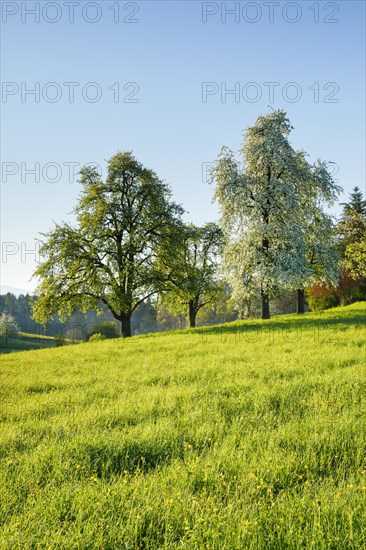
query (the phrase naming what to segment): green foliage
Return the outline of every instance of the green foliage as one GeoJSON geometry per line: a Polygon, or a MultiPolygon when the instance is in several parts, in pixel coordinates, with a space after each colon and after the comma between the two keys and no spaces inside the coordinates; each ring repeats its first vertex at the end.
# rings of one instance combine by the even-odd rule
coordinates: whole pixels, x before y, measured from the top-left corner
{"type": "Polygon", "coordinates": [[[60,333],[61,334],[56,335],[54,339],[55,343],[55,346],[58,347],[64,346],[66,341],[66,337],[64,334],[60,333]]]}
{"type": "Polygon", "coordinates": [[[343,238],[344,256],[344,266],[354,279],[366,279],[366,201],[362,199],[362,194],[356,186],[350,197],[350,202],[344,205],[344,209],[342,219],[339,225],[340,232],[343,238]]]}
{"type": "Polygon", "coordinates": [[[115,322],[111,321],[106,321],[96,325],[93,329],[93,330],[90,334],[89,339],[96,334],[99,334],[108,339],[115,338],[119,336],[118,330],[115,322]]]}
{"type": "MultiPolygon", "coordinates": [[[[345,296],[345,300],[342,296],[342,303],[349,303],[356,300],[362,299],[366,299],[366,202],[363,198],[361,191],[356,186],[350,196],[349,203],[344,203],[342,216],[338,228],[339,234],[341,238],[339,246],[343,256],[343,263],[344,269],[353,283],[349,285],[350,289],[345,296]]],[[[343,295],[341,286],[339,283],[338,290],[343,295]]]]}
{"type": "Polygon", "coordinates": [[[363,239],[358,242],[350,243],[346,248],[345,253],[345,257],[344,266],[352,276],[356,279],[366,278],[366,230],[363,239]]]}
{"type": "Polygon", "coordinates": [[[322,292],[316,292],[312,289],[308,294],[307,299],[309,306],[312,311],[317,311],[329,309],[339,305],[339,299],[334,292],[335,289],[331,290],[325,287],[325,290],[322,292]]]}
{"type": "Polygon", "coordinates": [[[92,334],[88,339],[89,342],[95,342],[107,339],[107,337],[103,334],[99,332],[96,332],[92,334]]]}
{"type": "Polygon", "coordinates": [[[343,218],[339,224],[339,232],[342,238],[342,242],[341,243],[343,250],[349,245],[362,241],[365,237],[366,231],[366,219],[361,214],[357,213],[351,213],[343,218]]]}
{"type": "Polygon", "coordinates": [[[363,549],[366,535],[366,477],[365,352],[366,348],[365,303],[316,314],[276,317],[266,323],[254,320],[217,327],[84,344],[7,356],[1,360],[0,509],[0,549],[27,548],[179,549],[241,550],[246,549],[363,549]]]}
{"type": "Polygon", "coordinates": [[[354,279],[348,271],[342,270],[337,282],[337,286],[313,285],[308,292],[308,301],[309,305],[312,310],[326,309],[338,305],[347,305],[357,301],[364,300],[366,299],[366,279],[354,279]]]}
{"type": "Polygon", "coordinates": [[[350,203],[343,203],[343,211],[340,222],[338,227],[339,233],[342,238],[341,246],[344,252],[348,245],[362,242],[366,237],[366,202],[362,197],[362,193],[356,186],[350,196],[350,203]]]}
{"type": "Polygon", "coordinates": [[[343,212],[342,219],[345,220],[350,217],[356,214],[360,215],[364,218],[366,218],[366,201],[363,197],[361,190],[356,185],[353,190],[350,194],[349,201],[348,203],[341,203],[343,207],[343,212]]]}
{"type": "MultiPolygon", "coordinates": [[[[67,339],[80,341],[86,338],[89,328],[99,322],[101,318],[95,311],[91,310],[82,313],[77,309],[73,311],[72,315],[62,322],[57,315],[48,321],[45,327],[37,323],[32,319],[32,305],[36,299],[36,296],[24,295],[16,296],[10,293],[4,295],[0,295],[0,313],[4,312],[13,315],[21,332],[43,336],[55,336],[61,332],[66,335],[67,339]]],[[[113,317],[104,305],[100,303],[100,308],[103,313],[103,319],[109,320],[113,320],[113,317]]]]}
{"type": "Polygon", "coordinates": [[[213,303],[222,291],[222,286],[218,279],[218,261],[224,245],[224,236],[219,226],[214,223],[208,223],[202,227],[197,227],[192,224],[185,226],[183,224],[176,227],[176,232],[163,248],[160,257],[160,261],[163,268],[168,274],[162,296],[163,300],[175,314],[184,313],[188,318],[191,327],[195,326],[197,313],[205,306],[213,303]]]}
{"type": "Polygon", "coordinates": [[[173,227],[180,218],[183,210],[170,200],[171,193],[169,187],[159,179],[155,173],[138,162],[130,152],[119,152],[108,161],[108,173],[105,183],[101,179],[96,169],[88,167],[82,168],[80,182],[84,189],[75,210],[77,222],[75,228],[68,224],[56,225],[55,229],[48,233],[40,249],[44,262],[36,269],[35,274],[41,281],[37,291],[38,298],[33,308],[35,320],[44,323],[56,312],[63,320],[77,308],[84,312],[90,308],[100,310],[100,303],[104,304],[116,319],[121,322],[124,336],[131,336],[131,316],[139,304],[157,291],[165,274],[158,270],[157,251],[171,235],[173,227]]]}
{"type": "Polygon", "coordinates": [[[42,329],[42,326],[35,323],[31,318],[31,307],[33,299],[30,295],[20,295],[17,297],[9,292],[3,295],[0,295],[0,312],[3,313],[3,312],[11,314],[14,318],[17,325],[20,331],[30,333],[41,333],[42,329]]]}

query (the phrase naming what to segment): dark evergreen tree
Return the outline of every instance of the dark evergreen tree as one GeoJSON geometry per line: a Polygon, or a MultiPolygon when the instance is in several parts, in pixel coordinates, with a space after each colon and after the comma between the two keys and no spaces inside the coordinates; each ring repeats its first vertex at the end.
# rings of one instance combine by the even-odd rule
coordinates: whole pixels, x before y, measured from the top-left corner
{"type": "Polygon", "coordinates": [[[348,203],[341,203],[343,207],[343,212],[342,219],[345,219],[355,214],[359,214],[366,218],[366,200],[363,199],[363,195],[361,191],[357,185],[350,194],[349,201],[348,203]]]}

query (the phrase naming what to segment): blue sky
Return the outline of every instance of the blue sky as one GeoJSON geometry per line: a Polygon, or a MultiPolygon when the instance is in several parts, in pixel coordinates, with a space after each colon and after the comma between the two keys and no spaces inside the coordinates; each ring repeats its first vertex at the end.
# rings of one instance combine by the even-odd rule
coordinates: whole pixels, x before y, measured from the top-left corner
{"type": "Polygon", "coordinates": [[[36,256],[30,253],[39,234],[52,228],[53,221],[72,220],[71,212],[81,189],[71,171],[88,162],[98,163],[104,171],[105,161],[118,150],[132,150],[138,159],[171,185],[175,199],[189,211],[186,218],[198,224],[217,219],[217,208],[212,203],[213,190],[203,176],[205,164],[214,161],[224,144],[236,150],[240,147],[244,129],[272,107],[286,110],[294,128],[291,138],[294,147],[306,149],[312,161],[319,157],[336,163],[337,178],[345,191],[339,201],[344,201],[355,184],[365,190],[365,5],[363,1],[321,2],[209,2],[191,1],[89,2],[68,2],[2,2],[2,167],[1,284],[33,290],[36,282],[29,280],[35,267],[36,256]],[[25,93],[38,87],[37,95],[25,93]],[[74,102],[69,100],[74,89],[74,102]],[[73,22],[69,14],[73,6],[73,22]]]}

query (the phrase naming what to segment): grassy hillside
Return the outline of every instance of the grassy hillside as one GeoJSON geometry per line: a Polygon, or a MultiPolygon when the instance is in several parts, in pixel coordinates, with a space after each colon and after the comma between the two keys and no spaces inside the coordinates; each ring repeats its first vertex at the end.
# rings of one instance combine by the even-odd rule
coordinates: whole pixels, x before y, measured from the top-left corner
{"type": "Polygon", "coordinates": [[[303,548],[330,549],[366,548],[366,304],[355,304],[316,315],[282,316],[268,322],[254,321],[215,327],[86,344],[7,355],[1,358],[0,515],[0,548],[97,549],[297,549],[303,548]]]}
{"type": "Polygon", "coordinates": [[[30,334],[21,332],[15,337],[6,337],[4,336],[0,337],[0,353],[3,354],[18,351],[32,350],[39,349],[55,347],[55,340],[53,337],[40,335],[30,334]]]}

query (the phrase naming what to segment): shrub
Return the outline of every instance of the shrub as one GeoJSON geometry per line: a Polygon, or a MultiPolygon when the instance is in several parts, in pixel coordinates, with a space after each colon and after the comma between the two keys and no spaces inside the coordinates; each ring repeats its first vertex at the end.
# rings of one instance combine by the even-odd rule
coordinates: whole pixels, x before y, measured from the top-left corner
{"type": "Polygon", "coordinates": [[[353,278],[349,272],[345,270],[342,270],[335,293],[338,297],[342,306],[350,304],[355,302],[361,300],[365,299],[366,295],[366,288],[365,279],[357,279],[353,278]]]}
{"type": "Polygon", "coordinates": [[[340,305],[344,306],[359,301],[366,300],[366,278],[354,279],[349,272],[343,269],[339,277],[337,287],[329,287],[325,285],[318,284],[314,284],[308,292],[307,299],[309,306],[312,310],[323,310],[340,305]]]}
{"type": "Polygon", "coordinates": [[[331,293],[327,294],[319,295],[312,295],[309,293],[307,300],[311,310],[316,311],[321,310],[325,310],[339,305],[339,300],[336,295],[331,293]]]}
{"type": "Polygon", "coordinates": [[[107,321],[97,324],[89,335],[89,341],[91,336],[95,334],[99,334],[103,336],[108,339],[112,338],[116,338],[120,336],[119,335],[117,327],[114,321],[107,321]]]}
{"type": "Polygon", "coordinates": [[[106,336],[100,333],[94,333],[89,337],[88,341],[90,342],[94,342],[99,341],[106,339],[106,336]]]}
{"type": "Polygon", "coordinates": [[[64,345],[66,340],[65,335],[60,333],[61,334],[57,334],[54,338],[55,343],[56,347],[60,347],[64,345]]]}

